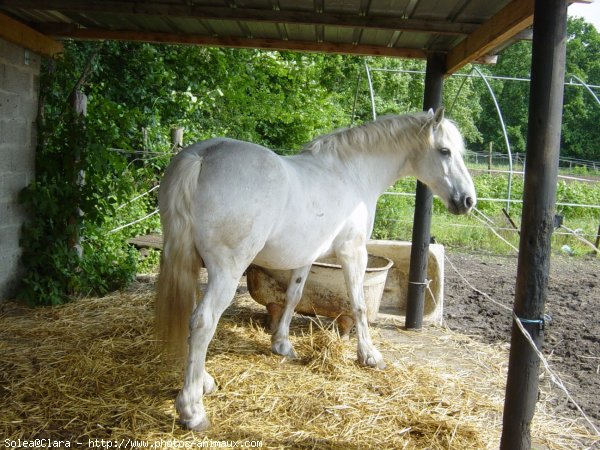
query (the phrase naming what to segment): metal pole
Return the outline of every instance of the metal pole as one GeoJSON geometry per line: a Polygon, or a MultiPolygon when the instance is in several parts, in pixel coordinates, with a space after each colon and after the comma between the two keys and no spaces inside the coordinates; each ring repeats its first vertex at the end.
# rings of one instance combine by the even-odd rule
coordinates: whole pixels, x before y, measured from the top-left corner
{"type": "MultiPolygon", "coordinates": [[[[539,349],[543,342],[543,316],[548,280],[550,256],[550,242],[552,234],[558,169],[566,46],[567,0],[535,0],[535,6],[529,114],[524,196],[514,313],[539,349]]],[[[501,450],[518,450],[530,448],[530,428],[538,395],[538,374],[540,361],[535,351],[520,331],[517,323],[513,322],[501,442],[501,450]]]]}
{"type": "Polygon", "coordinates": [[[373,120],[376,120],[377,116],[376,111],[376,107],[375,103],[374,92],[371,75],[370,69],[367,62],[365,62],[365,70],[366,72],[369,89],[371,105],[372,112],[372,116],[373,120]]]}
{"type": "Polygon", "coordinates": [[[508,186],[506,208],[508,212],[510,209],[510,203],[512,187],[512,181],[513,169],[511,149],[506,126],[504,120],[503,116],[496,97],[494,92],[491,86],[481,71],[475,66],[473,66],[473,70],[476,71],[484,82],[491,96],[497,112],[505,141],[506,146],[508,154],[509,169],[508,180],[508,186]]]}
{"type": "MultiPolygon", "coordinates": [[[[427,278],[427,268],[429,253],[430,231],[433,202],[433,195],[429,188],[418,180],[417,183],[415,206],[409,274],[407,301],[407,309],[405,323],[407,329],[421,329],[422,325],[427,278]]],[[[439,108],[442,102],[443,79],[446,69],[446,60],[445,55],[434,53],[428,55],[425,81],[424,104],[424,110],[439,108]]]]}

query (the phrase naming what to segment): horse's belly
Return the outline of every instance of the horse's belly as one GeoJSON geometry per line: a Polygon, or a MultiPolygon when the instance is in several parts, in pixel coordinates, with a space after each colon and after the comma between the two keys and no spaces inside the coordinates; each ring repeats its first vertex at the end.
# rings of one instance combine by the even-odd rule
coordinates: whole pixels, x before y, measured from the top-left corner
{"type": "Polygon", "coordinates": [[[321,245],[311,245],[306,242],[299,241],[295,244],[288,242],[287,244],[267,243],[263,249],[258,253],[253,262],[256,265],[267,268],[285,270],[303,267],[310,264],[319,258],[333,255],[332,243],[333,239],[319,243],[321,245]]]}

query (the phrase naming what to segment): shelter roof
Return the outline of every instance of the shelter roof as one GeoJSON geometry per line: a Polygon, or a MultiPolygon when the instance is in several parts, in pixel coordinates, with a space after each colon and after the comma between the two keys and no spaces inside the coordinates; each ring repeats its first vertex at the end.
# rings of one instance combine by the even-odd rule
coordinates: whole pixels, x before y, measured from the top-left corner
{"type": "Polygon", "coordinates": [[[447,55],[447,73],[454,72],[471,61],[487,61],[499,49],[524,36],[533,23],[534,0],[335,0],[4,0],[0,0],[0,36],[13,41],[33,33],[33,40],[41,53],[52,54],[60,52],[60,47],[51,43],[55,38],[102,39],[195,44],[199,45],[323,52],[417,58],[425,58],[429,52],[441,52],[447,55]]]}

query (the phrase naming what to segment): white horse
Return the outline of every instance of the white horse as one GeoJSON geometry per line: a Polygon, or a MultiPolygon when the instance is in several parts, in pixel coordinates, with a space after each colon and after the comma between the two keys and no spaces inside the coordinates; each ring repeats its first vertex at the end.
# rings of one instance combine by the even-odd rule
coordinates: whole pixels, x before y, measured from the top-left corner
{"type": "Polygon", "coordinates": [[[214,379],[205,370],[206,353],[220,317],[232,301],[241,276],[251,263],[268,268],[292,270],[284,310],[272,336],[272,352],[286,356],[295,357],[289,338],[289,326],[312,263],[319,257],[335,255],[342,267],[356,323],[358,360],[363,365],[381,368],[385,366],[382,356],[372,343],[367,324],[363,282],[367,261],[366,243],[372,231],[377,198],[400,177],[412,175],[428,185],[453,214],[468,213],[476,202],[475,187],[462,159],[464,148],[462,137],[455,124],[444,118],[442,108],[434,112],[383,117],[371,123],[319,137],[294,156],[282,157],[259,145],[228,139],[212,139],[192,145],[173,158],[162,181],[159,198],[164,244],[156,303],[158,337],[184,353],[189,330],[187,361],[184,385],[176,400],[176,408],[184,425],[197,431],[210,427],[201,396],[216,390],[214,379]],[[208,285],[202,300],[196,305],[198,271],[203,263],[208,272],[208,285]]]}

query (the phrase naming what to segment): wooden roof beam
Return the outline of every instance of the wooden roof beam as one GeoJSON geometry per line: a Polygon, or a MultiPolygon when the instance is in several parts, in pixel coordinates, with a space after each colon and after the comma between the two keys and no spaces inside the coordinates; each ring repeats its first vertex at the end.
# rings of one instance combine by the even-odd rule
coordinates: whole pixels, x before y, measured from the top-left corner
{"type": "Polygon", "coordinates": [[[44,56],[53,57],[64,51],[63,44],[46,36],[31,28],[1,13],[0,14],[0,37],[6,40],[44,56]]]}
{"type": "Polygon", "coordinates": [[[322,13],[316,14],[312,11],[303,11],[245,8],[217,7],[178,3],[156,3],[139,1],[57,0],[0,0],[0,6],[8,8],[50,10],[65,12],[94,13],[148,16],[164,16],[188,18],[203,20],[226,20],[293,24],[313,26],[317,25],[413,32],[434,33],[448,35],[467,35],[477,29],[477,24],[413,19],[404,19],[400,17],[362,15],[345,13],[322,13]]]}
{"type": "Polygon", "coordinates": [[[480,26],[464,40],[449,52],[447,59],[447,74],[452,74],[470,62],[479,59],[526,28],[532,25],[534,12],[534,0],[514,0],[480,26]]]}
{"type": "Polygon", "coordinates": [[[224,37],[171,33],[134,31],[130,30],[80,29],[75,29],[71,27],[66,27],[62,29],[47,30],[49,34],[59,37],[65,37],[83,40],[102,40],[137,41],[158,43],[185,44],[215,47],[246,48],[253,48],[269,50],[286,50],[376,56],[425,59],[427,55],[425,51],[419,49],[387,47],[371,45],[360,45],[307,41],[252,38],[224,37]]]}

